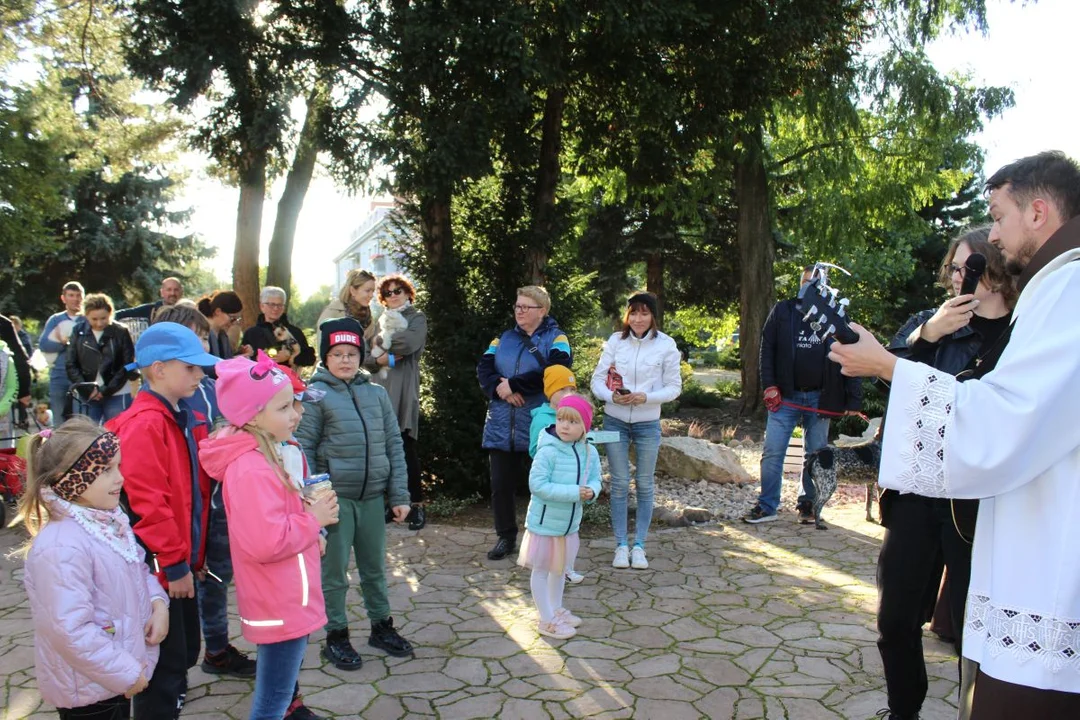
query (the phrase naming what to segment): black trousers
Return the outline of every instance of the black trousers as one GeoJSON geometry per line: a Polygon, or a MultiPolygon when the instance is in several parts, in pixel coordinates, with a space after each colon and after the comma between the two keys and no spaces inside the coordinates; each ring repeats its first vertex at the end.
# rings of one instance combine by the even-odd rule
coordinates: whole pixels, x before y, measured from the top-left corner
{"type": "Polygon", "coordinates": [[[58,709],[59,720],[129,720],[131,711],[131,701],[121,695],[90,705],[76,708],[64,709],[58,709]]]}
{"type": "MultiPolygon", "coordinates": [[[[889,710],[905,719],[919,712],[927,694],[928,684],[922,644],[922,625],[927,621],[927,597],[936,595],[941,572],[936,558],[942,556],[950,578],[950,614],[958,635],[962,636],[964,610],[971,571],[971,546],[955,529],[951,501],[886,491],[882,498],[882,516],[886,531],[878,562],[877,582],[879,591],[878,627],[879,633],[878,647],[882,658],[887,686],[889,710]]],[[[970,516],[978,501],[956,501],[961,527],[966,529],[964,519],[970,516]]]]}
{"type": "Polygon", "coordinates": [[[518,533],[515,499],[518,488],[527,488],[529,472],[531,467],[531,459],[527,451],[512,451],[490,450],[490,470],[492,505],[495,528],[498,537],[508,540],[515,544],[518,533]]]}
{"type": "Polygon", "coordinates": [[[193,598],[171,598],[169,612],[169,631],[161,645],[159,661],[146,689],[134,697],[133,706],[135,720],[168,720],[178,718],[185,702],[187,689],[187,671],[198,662],[201,649],[201,635],[197,600],[193,598]]]}
{"type": "Polygon", "coordinates": [[[404,431],[402,436],[408,479],[408,487],[411,503],[415,504],[423,502],[423,493],[417,443],[417,439],[413,437],[410,431],[404,431]]]}

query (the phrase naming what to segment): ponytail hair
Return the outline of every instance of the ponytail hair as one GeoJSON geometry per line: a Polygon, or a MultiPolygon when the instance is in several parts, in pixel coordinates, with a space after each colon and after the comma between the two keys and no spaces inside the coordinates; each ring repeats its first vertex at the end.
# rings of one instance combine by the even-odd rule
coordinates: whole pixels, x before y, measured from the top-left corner
{"type": "Polygon", "coordinates": [[[233,291],[227,290],[219,290],[200,298],[197,303],[197,307],[202,314],[208,318],[212,317],[218,309],[227,314],[234,314],[242,312],[243,308],[243,304],[238,294],[233,291]]]}
{"type": "MultiPolygon", "coordinates": [[[[10,526],[23,525],[31,538],[35,537],[49,520],[48,506],[41,498],[42,489],[54,486],[96,439],[107,431],[85,416],[77,415],[50,432],[46,430],[31,436],[27,447],[26,470],[27,480],[23,495],[19,501],[17,514],[10,526]]],[[[14,553],[23,555],[30,549],[28,543],[14,553]]]]}

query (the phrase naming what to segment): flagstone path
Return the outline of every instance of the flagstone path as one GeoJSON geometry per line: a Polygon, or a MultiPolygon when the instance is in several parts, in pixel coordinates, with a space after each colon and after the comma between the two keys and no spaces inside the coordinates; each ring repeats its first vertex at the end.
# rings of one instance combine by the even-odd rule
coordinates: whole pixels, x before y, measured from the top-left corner
{"type": "MultiPolygon", "coordinates": [[[[477,529],[432,525],[420,533],[391,529],[388,566],[396,625],[417,648],[415,659],[392,659],[366,645],[367,623],[358,591],[350,590],[353,636],[365,662],[360,672],[340,672],[318,655],[322,632],[312,637],[300,679],[309,706],[327,716],[371,720],[407,718],[488,719],[622,718],[676,720],[686,718],[815,720],[829,718],[867,720],[886,704],[880,660],[875,644],[875,563],[882,530],[864,521],[862,507],[854,505],[826,510],[829,532],[795,524],[789,512],[780,521],[753,527],[742,523],[656,531],[649,540],[650,570],[611,570],[612,540],[584,540],[578,569],[587,575],[583,585],[567,586],[566,605],[585,620],[576,638],[557,642],[538,636],[528,590],[529,572],[507,561],[491,562],[484,557],[493,535],[477,529]]],[[[0,719],[55,718],[55,713],[39,699],[33,675],[32,634],[19,561],[0,560],[0,719]]],[[[197,668],[190,673],[191,689],[184,719],[247,719],[252,682],[207,676],[197,668]]],[[[955,717],[956,663],[950,647],[927,634],[924,639],[931,683],[923,720],[950,720],[955,717]]],[[[13,530],[0,531],[0,548],[5,552],[20,540],[13,530]]]]}

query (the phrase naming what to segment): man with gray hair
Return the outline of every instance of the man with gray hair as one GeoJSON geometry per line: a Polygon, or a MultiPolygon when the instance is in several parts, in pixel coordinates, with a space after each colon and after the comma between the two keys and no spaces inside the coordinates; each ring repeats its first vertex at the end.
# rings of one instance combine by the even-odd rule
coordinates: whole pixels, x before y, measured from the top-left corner
{"type": "Polygon", "coordinates": [[[280,364],[291,367],[310,366],[315,365],[315,353],[300,328],[289,323],[286,315],[287,295],[281,287],[265,286],[260,293],[260,313],[256,325],[245,330],[240,344],[250,346],[253,351],[263,350],[280,364]]]}

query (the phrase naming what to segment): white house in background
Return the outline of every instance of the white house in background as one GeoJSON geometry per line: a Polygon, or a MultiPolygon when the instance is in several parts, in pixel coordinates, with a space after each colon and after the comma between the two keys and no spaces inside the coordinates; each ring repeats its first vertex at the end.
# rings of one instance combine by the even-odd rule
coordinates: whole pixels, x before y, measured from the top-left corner
{"type": "Polygon", "coordinates": [[[392,216],[396,206],[392,201],[372,201],[369,215],[350,233],[349,242],[345,250],[335,257],[336,274],[334,288],[335,295],[342,286],[349,271],[356,268],[364,269],[379,277],[392,273],[400,272],[401,252],[392,216]]]}

